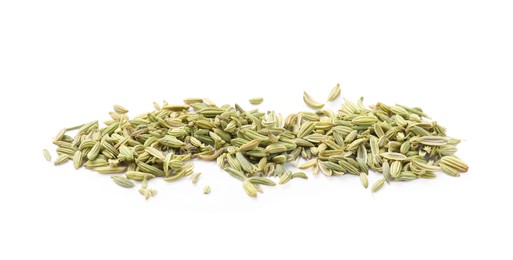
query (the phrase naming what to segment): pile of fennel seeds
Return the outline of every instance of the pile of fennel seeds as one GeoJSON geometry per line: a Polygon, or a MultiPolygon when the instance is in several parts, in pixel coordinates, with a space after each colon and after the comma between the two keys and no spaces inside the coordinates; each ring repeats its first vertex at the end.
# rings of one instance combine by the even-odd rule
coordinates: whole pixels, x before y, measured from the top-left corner
{"type": "MultiPolygon", "coordinates": [[[[196,98],[185,99],[184,104],[176,105],[154,103],[155,110],[131,119],[127,116],[128,110],[117,104],[109,114],[112,119],[103,123],[107,126],[101,128],[98,121],[64,129],[57,135],[53,143],[57,146],[58,157],[53,163],[58,166],[71,160],[76,169],[84,167],[102,174],[108,174],[116,184],[126,188],[135,188],[135,182],[141,182],[139,193],[147,199],[155,195],[157,191],[147,188],[147,181],[152,178],[162,178],[169,183],[189,177],[196,184],[201,173],[194,173],[192,158],[210,161],[216,161],[219,167],[242,182],[242,188],[248,196],[255,197],[262,191],[261,185],[276,186],[273,176],[282,185],[296,178],[308,179],[304,172],[294,172],[287,166],[294,165],[301,170],[311,169],[314,175],[320,172],[327,176],[358,175],[364,188],[369,187],[368,176],[370,170],[382,176],[371,188],[373,192],[394,181],[410,181],[420,178],[436,178],[435,172],[440,171],[452,176],[457,176],[469,170],[467,164],[454,155],[460,140],[446,136],[444,127],[435,122],[427,121],[429,117],[419,108],[412,108],[400,105],[389,106],[381,103],[366,107],[361,97],[356,103],[346,100],[338,111],[322,110],[325,105],[304,92],[304,102],[316,112],[301,112],[284,117],[274,112],[263,113],[256,109],[247,111],[237,104],[218,106],[208,99],[196,98]],[[305,163],[297,165],[299,158],[306,159],[305,163]],[[72,138],[70,132],[76,132],[72,138]]],[[[329,94],[327,102],[335,101],[341,95],[338,83],[329,94]]],[[[251,104],[263,103],[263,98],[249,100],[251,104]]],[[[50,153],[44,149],[45,159],[51,160],[50,153]]],[[[203,191],[207,195],[211,189],[207,184],[203,191]]]]}

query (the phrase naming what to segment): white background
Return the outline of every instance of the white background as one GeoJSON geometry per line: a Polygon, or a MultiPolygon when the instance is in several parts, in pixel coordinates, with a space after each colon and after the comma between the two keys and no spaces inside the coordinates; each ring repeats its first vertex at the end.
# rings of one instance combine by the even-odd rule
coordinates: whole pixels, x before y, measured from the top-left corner
{"type": "MultiPolygon", "coordinates": [[[[0,259],[384,259],[462,259],[467,258],[512,259],[511,238],[513,232],[511,156],[511,95],[505,92],[513,86],[513,19],[511,1],[314,1],[310,3],[301,1],[179,1],[187,4],[158,1],[0,1],[0,52],[1,122],[0,259]],[[459,179],[440,174],[438,179],[392,184],[374,195],[362,188],[357,177],[328,178],[321,175],[291,182],[285,186],[269,188],[255,200],[245,195],[239,182],[218,169],[214,163],[196,165],[203,175],[196,187],[188,179],[174,184],[152,179],[149,185],[160,192],[147,202],[136,191],[119,188],[107,177],[85,170],[75,171],[70,163],[58,168],[44,160],[41,151],[44,147],[55,151],[50,141],[61,128],[97,119],[106,120],[113,104],[122,104],[134,115],[152,110],[152,101],[177,103],[188,97],[208,97],[220,104],[237,102],[249,109],[248,98],[263,95],[262,111],[275,110],[284,114],[308,109],[302,102],[303,89],[322,101],[337,82],[341,84],[343,97],[354,101],[363,95],[367,104],[378,102],[419,106],[448,129],[448,134],[463,139],[458,155],[470,164],[470,171],[459,179]],[[211,184],[212,192],[207,196],[201,192],[205,184],[211,184]]],[[[379,177],[375,174],[370,174],[371,184],[379,177]]],[[[330,108],[339,109],[341,99],[330,108]]]]}

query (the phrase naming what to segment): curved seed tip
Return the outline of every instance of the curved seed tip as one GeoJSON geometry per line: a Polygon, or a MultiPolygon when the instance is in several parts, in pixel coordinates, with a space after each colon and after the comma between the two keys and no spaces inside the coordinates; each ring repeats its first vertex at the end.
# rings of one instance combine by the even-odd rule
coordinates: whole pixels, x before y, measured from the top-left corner
{"type": "Polygon", "coordinates": [[[120,105],[114,105],[113,108],[116,113],[121,114],[125,114],[129,112],[128,109],[127,109],[120,105]]]}
{"type": "Polygon", "coordinates": [[[324,107],[324,104],[316,101],[305,91],[303,95],[303,99],[304,101],[310,108],[315,109],[320,109],[324,107]]]}
{"type": "Polygon", "coordinates": [[[329,95],[327,100],[328,102],[336,100],[339,96],[341,92],[340,88],[340,84],[338,82],[337,84],[331,91],[329,95]]]}

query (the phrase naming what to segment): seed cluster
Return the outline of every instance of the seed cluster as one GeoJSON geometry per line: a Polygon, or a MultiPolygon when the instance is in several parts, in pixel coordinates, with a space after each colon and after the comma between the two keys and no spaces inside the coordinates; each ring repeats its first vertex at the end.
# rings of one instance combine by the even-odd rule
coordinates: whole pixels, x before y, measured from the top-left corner
{"type": "MultiPolygon", "coordinates": [[[[277,184],[268,177],[279,177],[279,184],[284,184],[295,178],[308,179],[304,172],[293,173],[288,166],[294,164],[301,170],[312,169],[314,175],[320,172],[327,176],[358,175],[364,188],[368,187],[368,174],[370,169],[383,177],[371,186],[373,192],[394,181],[409,181],[421,178],[434,178],[438,170],[455,177],[469,170],[467,164],[454,155],[457,151],[456,146],[460,140],[446,136],[446,129],[433,121],[419,108],[412,108],[400,105],[389,106],[381,103],[366,107],[361,97],[356,103],[346,100],[338,111],[321,110],[325,105],[318,102],[305,92],[304,97],[305,104],[317,111],[291,114],[284,118],[275,112],[261,112],[256,109],[247,111],[238,105],[228,105],[218,106],[208,99],[196,98],[185,99],[183,105],[171,105],[164,101],[162,105],[154,103],[155,110],[129,119],[126,108],[116,105],[110,113],[111,119],[105,122],[106,126],[101,128],[97,120],[79,126],[63,129],[54,140],[58,156],[54,163],[59,165],[71,160],[75,168],[85,167],[102,174],[118,174],[111,178],[115,183],[126,188],[135,187],[133,181],[143,182],[140,192],[146,199],[157,194],[155,190],[147,189],[147,180],[158,177],[170,182],[191,176],[193,183],[198,183],[200,173],[194,173],[192,159],[196,158],[209,161],[216,161],[219,167],[232,176],[242,181],[242,189],[252,198],[262,191],[261,185],[272,186],[277,184]],[[305,159],[305,163],[297,165],[300,158],[305,159]],[[68,133],[77,131],[73,137],[68,133]]],[[[335,101],[341,93],[339,84],[328,95],[328,102],[335,101]]],[[[260,104],[263,98],[250,99],[251,104],[260,104]]],[[[204,191],[205,195],[210,192],[210,186],[206,185],[204,191]]],[[[45,158],[50,159],[50,154],[45,150],[45,158]]]]}

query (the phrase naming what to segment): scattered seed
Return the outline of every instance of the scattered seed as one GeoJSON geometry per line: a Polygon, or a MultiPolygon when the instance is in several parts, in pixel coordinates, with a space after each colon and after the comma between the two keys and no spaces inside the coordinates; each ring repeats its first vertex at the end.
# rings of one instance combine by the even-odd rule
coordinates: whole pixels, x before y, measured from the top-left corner
{"type": "Polygon", "coordinates": [[[204,195],[205,194],[209,194],[211,191],[211,187],[208,185],[206,185],[203,190],[204,195]]]}
{"type": "Polygon", "coordinates": [[[329,95],[327,101],[328,99],[328,102],[336,100],[339,96],[341,92],[340,88],[340,84],[337,83],[337,84],[331,91],[329,95]]]}
{"type": "Polygon", "coordinates": [[[192,183],[195,184],[198,182],[200,177],[202,173],[200,172],[193,174],[191,180],[192,178],[192,183]]]}
{"type": "Polygon", "coordinates": [[[385,180],[386,179],[382,178],[380,179],[375,183],[374,184],[372,187],[372,192],[376,192],[382,188],[384,184],[385,180]]]}
{"type": "Polygon", "coordinates": [[[254,184],[247,180],[243,182],[243,188],[247,195],[251,197],[256,197],[257,195],[257,190],[254,184]]]}
{"type": "Polygon", "coordinates": [[[46,160],[47,161],[51,161],[51,156],[50,152],[46,149],[43,149],[43,153],[44,157],[46,160]]]}
{"type": "Polygon", "coordinates": [[[54,162],[54,165],[60,165],[66,163],[69,159],[68,155],[64,154],[60,154],[54,162]]]}
{"type": "Polygon", "coordinates": [[[360,174],[360,178],[362,185],[365,189],[368,187],[368,178],[366,173],[362,172],[360,174]]]}
{"type": "Polygon", "coordinates": [[[119,105],[114,105],[113,108],[116,113],[121,114],[125,114],[129,112],[127,109],[119,105]]]}
{"type": "Polygon", "coordinates": [[[318,102],[313,99],[308,93],[304,92],[303,97],[304,102],[310,107],[313,109],[320,109],[325,106],[324,105],[324,104],[318,102]]]}
{"type": "Polygon", "coordinates": [[[261,97],[256,97],[258,98],[253,98],[249,100],[250,104],[254,105],[258,105],[262,103],[263,102],[263,98],[261,97]]]}
{"type": "Polygon", "coordinates": [[[122,187],[128,188],[132,188],[136,186],[135,185],[131,180],[126,178],[127,177],[117,176],[111,176],[111,177],[115,183],[122,187]]]}
{"type": "Polygon", "coordinates": [[[308,177],[305,173],[301,172],[297,172],[295,174],[294,172],[291,176],[291,179],[297,178],[308,179],[308,177]]]}

